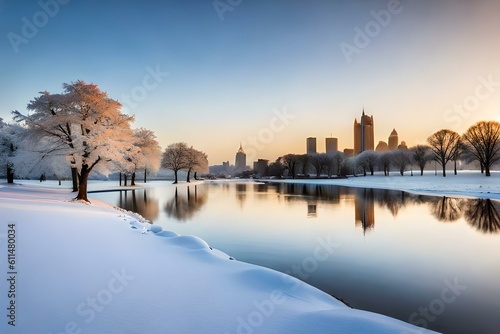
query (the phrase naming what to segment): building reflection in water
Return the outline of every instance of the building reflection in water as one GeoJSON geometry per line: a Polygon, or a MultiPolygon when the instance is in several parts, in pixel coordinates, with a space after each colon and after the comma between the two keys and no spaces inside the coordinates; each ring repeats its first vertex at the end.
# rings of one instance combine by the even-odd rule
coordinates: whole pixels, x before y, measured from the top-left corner
{"type": "Polygon", "coordinates": [[[375,209],[373,189],[362,188],[358,188],[355,192],[355,226],[362,228],[365,233],[367,229],[374,229],[375,225],[375,209]]]}
{"type": "Polygon", "coordinates": [[[375,228],[375,203],[380,208],[386,208],[395,218],[401,209],[410,204],[415,205],[426,205],[434,217],[441,222],[454,222],[462,218],[475,229],[484,233],[500,233],[500,201],[485,199],[462,199],[443,196],[434,196],[410,194],[402,191],[361,188],[353,188],[329,185],[268,183],[270,184],[259,184],[258,192],[273,191],[280,195],[284,195],[285,201],[300,201],[305,202],[307,209],[307,217],[317,217],[318,202],[329,205],[339,205],[341,199],[354,200],[355,218],[355,226],[360,228],[365,232],[375,228]]]}
{"type": "Polygon", "coordinates": [[[188,186],[180,190],[176,186],[173,198],[167,201],[164,207],[164,209],[168,216],[176,219],[180,222],[184,222],[191,219],[207,202],[207,193],[204,189],[200,190],[196,184],[194,187],[188,186]]]}

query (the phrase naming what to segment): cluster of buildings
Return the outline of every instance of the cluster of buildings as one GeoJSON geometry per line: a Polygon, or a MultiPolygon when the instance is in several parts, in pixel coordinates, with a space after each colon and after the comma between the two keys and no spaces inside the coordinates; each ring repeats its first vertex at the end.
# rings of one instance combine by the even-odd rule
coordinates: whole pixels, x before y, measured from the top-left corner
{"type": "MultiPolygon", "coordinates": [[[[370,116],[366,115],[363,108],[361,117],[359,121],[355,118],[353,127],[354,139],[354,148],[347,148],[342,151],[347,157],[351,157],[360,153],[366,150],[371,150],[379,152],[383,152],[400,149],[407,149],[406,143],[403,140],[400,144],[397,131],[393,129],[388,138],[387,142],[380,140],[375,148],[374,125],[374,120],[373,115],[370,116]]],[[[246,154],[241,144],[236,154],[234,166],[230,165],[229,161],[225,162],[222,165],[210,167],[210,172],[215,174],[220,173],[233,174],[247,170],[246,154]]],[[[317,154],[317,137],[308,137],[306,140],[306,154],[317,154]]],[[[338,138],[330,137],[325,139],[325,143],[326,153],[338,151],[338,138]]],[[[263,159],[259,159],[253,163],[253,169],[258,173],[264,174],[269,164],[269,160],[263,159]]]]}
{"type": "MultiPolygon", "coordinates": [[[[374,129],[374,120],[373,115],[370,116],[366,115],[363,108],[363,111],[360,120],[355,119],[353,128],[354,138],[354,148],[347,148],[343,150],[344,154],[349,157],[356,155],[366,150],[373,150],[379,152],[401,149],[407,149],[406,143],[403,140],[400,144],[399,141],[398,134],[394,128],[388,138],[388,142],[383,141],[379,141],[375,148],[374,129]]],[[[338,150],[338,138],[326,138],[325,140],[326,154],[338,150]]],[[[318,153],[316,147],[316,137],[310,137],[306,139],[306,154],[314,154],[318,153]]]]}

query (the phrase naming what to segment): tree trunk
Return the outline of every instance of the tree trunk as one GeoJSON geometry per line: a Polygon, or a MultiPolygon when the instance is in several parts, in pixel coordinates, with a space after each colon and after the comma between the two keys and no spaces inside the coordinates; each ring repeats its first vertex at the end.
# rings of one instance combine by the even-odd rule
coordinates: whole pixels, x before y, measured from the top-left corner
{"type": "Polygon", "coordinates": [[[190,182],[190,177],[191,169],[193,168],[189,168],[187,174],[187,178],[186,180],[189,184],[190,182]]]}
{"type": "Polygon", "coordinates": [[[419,175],[423,176],[424,168],[425,167],[420,167],[420,170],[421,174],[419,175]]]}
{"type": "Polygon", "coordinates": [[[144,182],[145,184],[147,180],[147,176],[146,178],[147,174],[147,170],[148,169],[144,168],[144,182]]]}
{"type": "Polygon", "coordinates": [[[135,182],[136,173],[134,172],[133,171],[131,178],[131,186],[135,186],[136,185],[135,182]]]}
{"type": "Polygon", "coordinates": [[[122,186],[122,174],[123,173],[119,172],[119,186],[122,186]]]}
{"type": "Polygon", "coordinates": [[[72,190],[73,192],[77,192],[78,190],[78,172],[76,167],[71,167],[72,183],[73,188],[72,190]]]}
{"type": "Polygon", "coordinates": [[[481,161],[480,164],[481,175],[482,174],[484,173],[484,165],[481,161]]]}
{"type": "Polygon", "coordinates": [[[79,179],[79,187],[77,197],[74,199],[79,200],[83,200],[87,202],[90,202],[87,197],[87,183],[90,172],[87,165],[82,165],[82,167],[79,179]]]}
{"type": "Polygon", "coordinates": [[[127,185],[128,177],[126,173],[123,173],[124,181],[124,186],[127,186],[128,184],[127,185]]]}
{"type": "Polygon", "coordinates": [[[197,176],[197,172],[195,172],[194,175],[194,179],[197,180],[198,180],[197,176]]]}
{"type": "Polygon", "coordinates": [[[458,161],[454,160],[454,175],[457,175],[457,162],[458,161]]]}
{"type": "Polygon", "coordinates": [[[490,175],[490,170],[489,166],[486,166],[485,170],[486,172],[485,176],[489,177],[490,175]]]}
{"type": "Polygon", "coordinates": [[[14,183],[14,172],[11,166],[8,163],[7,168],[7,183],[12,184],[14,183]]]}
{"type": "Polygon", "coordinates": [[[443,163],[442,168],[443,177],[446,177],[446,165],[447,164],[443,163]]]}
{"type": "Polygon", "coordinates": [[[178,177],[177,172],[179,171],[175,170],[174,171],[174,178],[175,176],[174,184],[177,184],[178,182],[178,177]]]}

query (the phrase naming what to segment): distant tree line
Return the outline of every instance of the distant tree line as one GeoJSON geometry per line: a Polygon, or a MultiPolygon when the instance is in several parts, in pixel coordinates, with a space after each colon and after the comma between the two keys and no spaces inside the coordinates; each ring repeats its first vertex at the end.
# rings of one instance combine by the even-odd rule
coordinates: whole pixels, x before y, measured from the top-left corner
{"type": "Polygon", "coordinates": [[[73,189],[77,194],[75,199],[87,201],[87,184],[90,173],[106,176],[117,172],[127,180],[127,176],[131,175],[131,185],[135,185],[136,171],[144,172],[144,183],[148,173],[157,171],[161,166],[174,170],[177,183],[177,170],[184,169],[188,171],[188,183],[190,173],[207,169],[208,162],[206,154],[182,143],[171,144],[163,153],[153,131],[144,128],[132,129],[131,125],[136,117],[121,113],[121,103],[112,99],[95,84],[89,84],[82,81],[77,81],[69,84],[63,84],[63,94],[54,94],[44,91],[27,104],[27,113],[12,111],[14,123],[9,124],[0,118],[0,164],[6,173],[8,183],[13,183],[14,177],[29,178],[35,173],[43,176],[48,169],[58,179],[68,177],[72,179],[73,189]],[[171,158],[174,150],[178,150],[175,163],[171,158]]]}
{"type": "Polygon", "coordinates": [[[408,149],[401,149],[383,152],[367,150],[353,157],[347,157],[341,152],[337,151],[329,153],[307,154],[287,154],[277,159],[271,163],[261,176],[296,178],[311,177],[342,177],[348,175],[374,175],[375,170],[382,171],[385,176],[389,176],[391,171],[395,171],[402,175],[409,170],[413,176],[413,167],[417,168],[422,176],[427,163],[434,161],[442,168],[442,176],[446,177],[446,167],[448,163],[453,162],[455,176],[457,172],[457,161],[463,161],[467,163],[478,162],[481,172],[487,176],[491,175],[490,169],[500,158],[500,123],[493,121],[482,121],[473,125],[461,136],[457,133],[447,129],[439,130],[427,138],[427,145],[417,145],[408,149]]]}

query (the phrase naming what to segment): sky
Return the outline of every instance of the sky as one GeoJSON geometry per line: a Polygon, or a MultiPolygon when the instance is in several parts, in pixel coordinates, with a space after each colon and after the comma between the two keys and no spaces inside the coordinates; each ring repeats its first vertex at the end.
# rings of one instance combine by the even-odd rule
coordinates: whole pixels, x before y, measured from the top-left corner
{"type": "Polygon", "coordinates": [[[375,141],[387,141],[393,127],[408,146],[424,143],[433,132],[446,128],[462,133],[479,120],[500,120],[500,2],[493,0],[347,0],[343,1],[299,0],[86,1],[70,0],[46,0],[34,1],[0,0],[0,117],[11,123],[11,110],[26,112],[26,104],[42,91],[61,93],[63,84],[81,80],[96,84],[112,98],[122,102],[124,112],[137,116],[133,127],[144,127],[155,131],[162,148],[174,142],[183,141],[208,154],[210,166],[226,161],[233,164],[240,142],[247,153],[247,165],[258,158],[273,160],[287,153],[306,153],[306,137],[317,137],[319,153],[325,150],[325,137],[338,137],[340,150],[353,147],[353,123],[363,110],[374,117],[375,141]]]}

